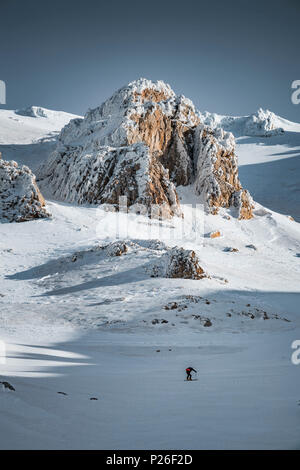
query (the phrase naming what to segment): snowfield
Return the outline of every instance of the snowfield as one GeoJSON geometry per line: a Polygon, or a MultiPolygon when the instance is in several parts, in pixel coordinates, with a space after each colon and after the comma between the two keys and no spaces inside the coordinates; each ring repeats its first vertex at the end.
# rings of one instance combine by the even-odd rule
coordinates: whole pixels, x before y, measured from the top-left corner
{"type": "MultiPolygon", "coordinates": [[[[185,218],[175,218],[163,222],[132,214],[118,214],[93,206],[80,206],[48,200],[46,208],[53,217],[22,223],[0,223],[0,339],[7,355],[0,355],[0,380],[13,384],[15,392],[0,386],[0,449],[300,449],[300,367],[291,362],[292,342],[300,339],[300,182],[300,126],[276,117],[284,131],[270,137],[238,135],[237,146],[240,179],[256,201],[253,219],[240,221],[230,216],[230,211],[221,209],[218,215],[205,215],[200,205],[195,210],[189,205],[198,201],[187,186],[178,189],[185,218]],[[201,266],[210,277],[198,280],[151,277],[151,267],[162,260],[169,247],[176,246],[196,251],[201,266]],[[126,242],[129,250],[120,256],[112,256],[109,245],[119,239],[126,242]],[[185,382],[185,369],[189,365],[198,370],[197,381],[185,382]],[[211,238],[210,233],[220,231],[220,237],[211,238]]],[[[65,113],[31,108],[23,112],[0,111],[0,150],[7,161],[11,159],[35,169],[53,150],[57,133],[73,116],[65,113]]]]}

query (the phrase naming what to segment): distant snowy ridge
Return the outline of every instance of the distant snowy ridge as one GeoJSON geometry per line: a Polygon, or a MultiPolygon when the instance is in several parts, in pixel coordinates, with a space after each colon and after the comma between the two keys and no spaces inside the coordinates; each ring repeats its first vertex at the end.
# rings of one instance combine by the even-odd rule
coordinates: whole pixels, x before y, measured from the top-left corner
{"type": "Polygon", "coordinates": [[[176,96],[170,86],[161,81],[154,82],[144,79],[139,79],[120,89],[99,107],[88,111],[83,119],[74,119],[63,129],[58,139],[58,144],[50,159],[41,166],[38,172],[38,180],[43,188],[51,188],[53,197],[71,202],[102,204],[111,204],[117,209],[120,196],[126,196],[131,207],[146,202],[147,211],[151,211],[151,205],[159,205],[164,207],[164,214],[168,217],[181,212],[175,186],[194,185],[195,192],[211,213],[217,213],[219,207],[236,207],[238,218],[252,218],[252,199],[239,183],[234,139],[232,135],[224,131],[212,130],[207,126],[203,127],[199,114],[191,101],[183,96],[176,96]],[[203,183],[204,174],[209,184],[203,183]],[[123,164],[119,165],[121,155],[123,164]]]}
{"type": "Polygon", "coordinates": [[[78,117],[76,115],[62,111],[52,110],[45,108],[37,106],[32,105],[25,108],[18,109],[14,111],[16,115],[27,117],[36,118],[45,118],[52,122],[56,120],[59,125],[61,121],[66,121],[67,124],[72,118],[78,117]]]}
{"type": "Polygon", "coordinates": [[[47,110],[45,108],[34,106],[29,106],[29,107],[21,109],[15,111],[15,113],[22,116],[35,117],[43,117],[47,118],[48,116],[47,110]]]}
{"type": "Polygon", "coordinates": [[[220,127],[232,133],[237,137],[242,136],[247,136],[268,137],[282,134],[286,131],[293,131],[300,132],[300,124],[294,123],[278,116],[271,111],[260,108],[258,111],[248,116],[223,116],[215,113],[205,112],[200,115],[203,123],[213,128],[220,127]]]}
{"type": "MultiPolygon", "coordinates": [[[[66,112],[50,110],[42,107],[34,106],[30,106],[26,108],[17,110],[8,110],[0,109],[0,145],[31,144],[41,139],[46,137],[50,134],[57,135],[66,124],[77,116],[66,112]]],[[[4,159],[7,156],[3,153],[4,159]]]]}

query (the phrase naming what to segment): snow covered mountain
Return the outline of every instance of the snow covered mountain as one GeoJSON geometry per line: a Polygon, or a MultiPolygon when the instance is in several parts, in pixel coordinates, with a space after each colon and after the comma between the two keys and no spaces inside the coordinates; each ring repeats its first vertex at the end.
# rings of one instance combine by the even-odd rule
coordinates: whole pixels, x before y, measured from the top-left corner
{"type": "Polygon", "coordinates": [[[48,160],[42,164],[38,171],[38,180],[42,190],[51,190],[51,195],[60,200],[81,203],[108,204],[118,209],[120,196],[126,196],[129,206],[139,211],[141,204],[149,214],[154,206],[162,206],[163,217],[168,217],[181,212],[175,186],[194,186],[193,190],[199,197],[199,202],[204,203],[211,213],[216,213],[221,208],[235,208],[237,217],[244,219],[252,217],[252,200],[248,192],[243,189],[239,181],[234,139],[232,135],[220,129],[212,129],[203,125],[192,102],[183,96],[176,96],[170,86],[161,81],[155,82],[144,79],[139,79],[118,90],[115,94],[99,107],[87,112],[85,118],[72,120],[61,132],[57,148],[48,160]]]}

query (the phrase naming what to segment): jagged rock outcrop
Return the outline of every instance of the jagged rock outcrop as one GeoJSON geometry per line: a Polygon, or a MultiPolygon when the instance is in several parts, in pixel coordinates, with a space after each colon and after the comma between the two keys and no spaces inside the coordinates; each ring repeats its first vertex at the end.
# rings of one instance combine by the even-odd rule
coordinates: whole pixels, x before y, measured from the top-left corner
{"type": "Polygon", "coordinates": [[[242,189],[238,176],[236,157],[234,151],[234,139],[232,135],[224,132],[216,132],[201,124],[199,115],[192,102],[183,96],[176,96],[170,86],[160,81],[156,82],[140,79],[122,88],[99,107],[88,111],[83,119],[72,120],[61,132],[57,148],[50,158],[38,171],[38,177],[41,187],[51,188],[54,198],[80,203],[107,204],[118,210],[119,196],[126,196],[128,205],[140,212],[153,215],[152,205],[160,207],[160,217],[169,217],[182,214],[175,186],[195,184],[196,191],[211,212],[215,213],[219,207],[237,207],[239,218],[248,218],[252,216],[251,202],[246,192],[239,194],[242,189]]]}
{"type": "Polygon", "coordinates": [[[248,219],[252,217],[253,202],[249,193],[243,189],[238,177],[238,168],[237,159],[235,153],[235,141],[232,134],[224,131],[220,128],[213,129],[203,125],[198,125],[194,132],[195,137],[194,156],[194,160],[197,166],[195,187],[196,191],[207,205],[211,213],[217,213],[219,207],[232,207],[236,208],[237,214],[240,219],[248,219]]]}
{"type": "Polygon", "coordinates": [[[152,277],[178,278],[189,279],[193,279],[198,280],[207,277],[199,262],[198,258],[193,250],[187,250],[178,247],[174,247],[174,248],[167,250],[158,263],[153,266],[151,273],[152,277]]]}
{"type": "Polygon", "coordinates": [[[166,218],[181,214],[178,198],[174,184],[169,180],[168,172],[162,165],[150,152],[145,144],[139,143],[119,148],[102,147],[96,152],[83,156],[80,149],[71,150],[66,154],[62,155],[60,160],[57,160],[57,152],[53,155],[47,166],[47,172],[42,181],[52,186],[54,194],[59,199],[77,203],[104,204],[118,211],[120,198],[127,197],[126,203],[130,208],[130,210],[147,215],[155,215],[166,218]]]}
{"type": "Polygon", "coordinates": [[[10,222],[23,222],[33,219],[49,217],[48,213],[44,207],[45,203],[44,199],[36,183],[35,177],[29,168],[26,166],[19,167],[17,163],[13,161],[6,161],[2,159],[0,153],[0,219],[10,222]]]}

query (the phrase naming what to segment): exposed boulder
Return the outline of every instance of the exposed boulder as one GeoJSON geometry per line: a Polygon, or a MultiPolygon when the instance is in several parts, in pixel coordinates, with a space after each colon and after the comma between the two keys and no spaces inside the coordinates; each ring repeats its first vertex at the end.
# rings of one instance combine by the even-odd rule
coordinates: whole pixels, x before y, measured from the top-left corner
{"type": "Polygon", "coordinates": [[[151,322],[153,325],[160,324],[165,324],[169,323],[168,320],[164,319],[158,319],[156,318],[151,321],[151,322]]]}
{"type": "Polygon", "coordinates": [[[36,183],[35,176],[27,166],[19,167],[17,163],[13,161],[6,161],[2,159],[0,153],[0,220],[3,219],[9,222],[23,222],[33,219],[49,217],[49,213],[45,210],[45,201],[36,183]]]}
{"type": "Polygon", "coordinates": [[[215,231],[213,231],[209,233],[209,237],[212,239],[216,238],[221,237],[221,232],[217,230],[215,231]]]}
{"type": "Polygon", "coordinates": [[[175,187],[181,185],[186,186],[195,183],[196,192],[204,201],[212,213],[217,213],[219,207],[237,207],[239,218],[250,218],[252,214],[251,202],[239,183],[236,157],[234,151],[234,139],[232,135],[200,124],[200,114],[196,111],[192,102],[183,96],[176,96],[170,86],[161,81],[154,82],[144,79],[140,79],[120,89],[99,107],[88,111],[83,119],[74,119],[62,130],[57,147],[49,160],[39,169],[38,176],[42,188],[51,189],[54,197],[71,202],[99,204],[109,204],[118,210],[120,196],[126,196],[129,207],[145,206],[141,211],[150,215],[152,204],[163,208],[159,211],[162,218],[181,214],[179,201],[175,187]]]}
{"type": "Polygon", "coordinates": [[[128,252],[128,246],[125,242],[121,242],[117,241],[108,245],[106,248],[106,252],[109,256],[113,257],[117,256],[121,256],[126,253],[128,252]]]}
{"type": "Polygon", "coordinates": [[[154,277],[178,278],[189,279],[203,279],[207,276],[204,271],[201,267],[197,256],[194,251],[190,250],[186,250],[178,247],[174,247],[166,252],[162,257],[159,262],[152,267],[152,271],[151,275],[154,277]]]}
{"type": "Polygon", "coordinates": [[[0,383],[3,387],[4,390],[15,391],[15,389],[9,382],[5,381],[0,381],[0,383]]]}
{"type": "Polygon", "coordinates": [[[251,250],[257,251],[257,247],[254,245],[252,244],[248,244],[250,245],[246,245],[246,248],[253,249],[251,250]]]}
{"type": "Polygon", "coordinates": [[[226,252],[235,253],[235,252],[239,252],[239,249],[234,247],[227,247],[222,251],[226,252]]]}

